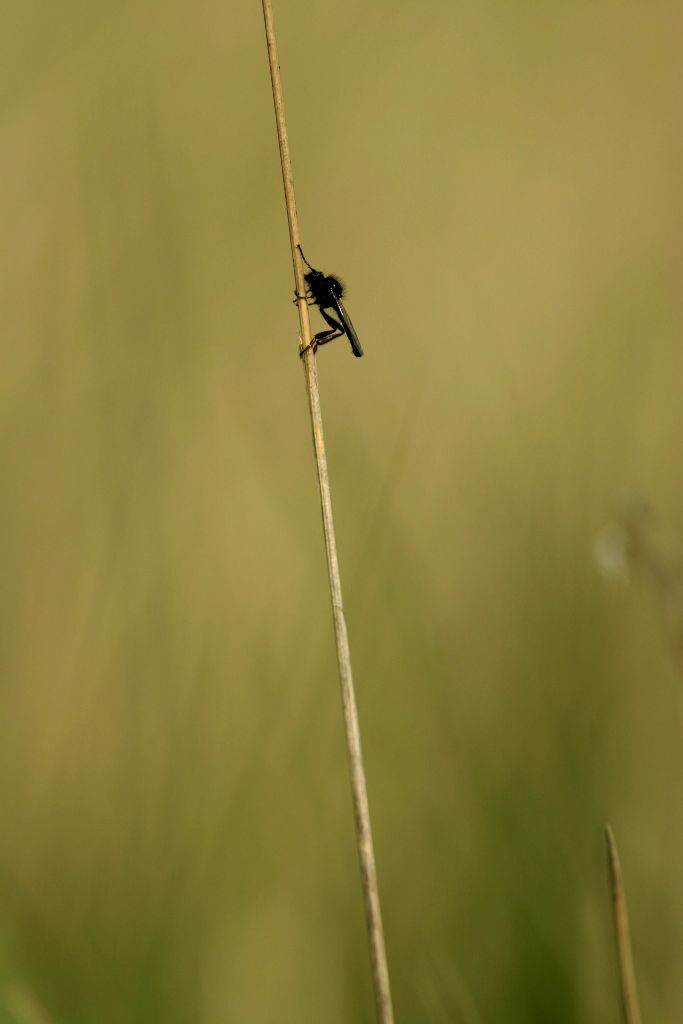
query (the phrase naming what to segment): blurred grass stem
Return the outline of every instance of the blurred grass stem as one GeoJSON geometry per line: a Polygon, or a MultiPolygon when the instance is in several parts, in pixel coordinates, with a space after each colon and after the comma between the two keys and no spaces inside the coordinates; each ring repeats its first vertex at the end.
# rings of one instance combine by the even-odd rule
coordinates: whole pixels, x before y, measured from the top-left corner
{"type": "Polygon", "coordinates": [[[608,854],[608,862],[612,893],[612,903],[621,993],[624,1024],[641,1024],[641,1020],[635,975],[626,902],[622,881],[618,852],[611,825],[607,825],[605,830],[608,854]]]}
{"type": "Polygon", "coordinates": [[[271,79],[289,229],[298,310],[300,322],[300,342],[311,420],[319,487],[341,692],[364,905],[370,948],[378,1024],[393,1024],[393,1014],[366,786],[346,624],[343,610],[341,585],[333,518],[330,487],[324,441],[315,352],[311,345],[311,332],[305,293],[304,270],[297,246],[299,242],[298,224],[279,65],[271,4],[270,0],[262,0],[271,79]]]}

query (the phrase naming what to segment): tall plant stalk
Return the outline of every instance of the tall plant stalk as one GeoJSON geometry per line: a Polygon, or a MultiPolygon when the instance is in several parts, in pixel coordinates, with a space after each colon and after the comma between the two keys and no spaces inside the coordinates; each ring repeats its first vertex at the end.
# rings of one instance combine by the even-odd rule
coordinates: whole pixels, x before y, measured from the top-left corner
{"type": "Polygon", "coordinates": [[[324,440],[315,351],[311,344],[311,331],[305,294],[304,269],[298,248],[299,234],[291,163],[271,0],[262,0],[269,63],[289,231],[300,327],[300,347],[307,391],[319,488],[338,666],[362,889],[370,952],[378,1024],[393,1024],[393,1012],[370,819],[357,709],[352,674],[349,643],[343,607],[341,582],[334,527],[329,477],[324,440]]]}

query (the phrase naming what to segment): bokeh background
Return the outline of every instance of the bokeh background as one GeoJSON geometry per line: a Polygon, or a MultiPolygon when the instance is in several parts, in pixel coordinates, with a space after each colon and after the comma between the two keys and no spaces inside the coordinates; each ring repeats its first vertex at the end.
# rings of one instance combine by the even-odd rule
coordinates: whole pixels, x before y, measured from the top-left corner
{"type": "MultiPolygon", "coordinates": [[[[679,679],[651,595],[638,575],[622,585],[601,576],[593,551],[620,494],[643,494],[673,532],[683,531],[681,293],[683,208],[682,5],[665,0],[558,4],[292,0],[275,6],[302,237],[310,261],[347,281],[348,305],[367,355],[358,363],[341,341],[320,352],[318,364],[397,1021],[438,1023],[617,1021],[619,1012],[604,855],[603,823],[614,825],[627,887],[645,1020],[683,1019],[683,785],[679,679]]],[[[0,765],[0,1020],[22,1024],[372,1022],[373,1014],[317,497],[260,3],[4,0],[0,17],[1,600],[0,765]]]]}

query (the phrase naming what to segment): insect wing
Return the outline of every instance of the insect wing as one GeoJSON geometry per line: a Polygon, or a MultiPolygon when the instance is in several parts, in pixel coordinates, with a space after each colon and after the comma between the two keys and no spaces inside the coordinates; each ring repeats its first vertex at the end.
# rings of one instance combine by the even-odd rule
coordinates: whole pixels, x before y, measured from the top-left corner
{"type": "Polygon", "coordinates": [[[335,295],[331,294],[335,308],[345,332],[351,345],[354,356],[359,357],[363,357],[363,351],[357,335],[350,318],[343,305],[341,300],[335,295]]]}

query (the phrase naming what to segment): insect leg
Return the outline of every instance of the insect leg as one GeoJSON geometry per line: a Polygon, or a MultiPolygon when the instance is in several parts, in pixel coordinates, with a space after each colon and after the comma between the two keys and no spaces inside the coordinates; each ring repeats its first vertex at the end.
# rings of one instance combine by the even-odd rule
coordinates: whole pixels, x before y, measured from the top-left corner
{"type": "Polygon", "coordinates": [[[339,337],[344,336],[345,331],[342,325],[334,318],[326,312],[324,308],[320,308],[321,314],[332,329],[327,331],[320,332],[314,336],[317,345],[323,345],[339,337]]]}

